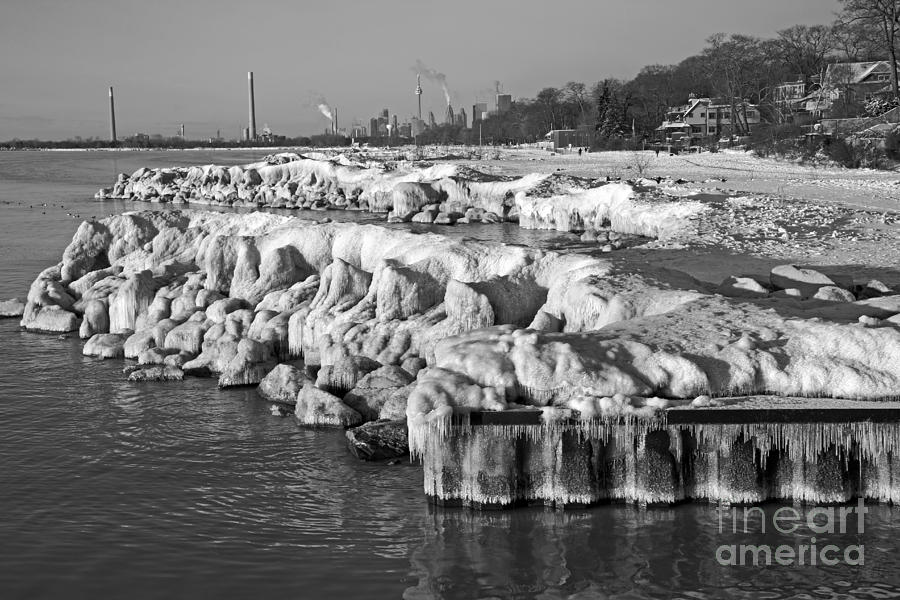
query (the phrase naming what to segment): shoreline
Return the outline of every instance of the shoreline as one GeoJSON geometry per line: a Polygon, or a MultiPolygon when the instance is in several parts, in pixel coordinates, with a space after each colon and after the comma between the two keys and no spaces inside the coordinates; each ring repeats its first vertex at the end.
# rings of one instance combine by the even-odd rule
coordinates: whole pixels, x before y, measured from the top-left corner
{"type": "MultiPolygon", "coordinates": [[[[447,214],[462,226],[478,211],[528,226],[591,232],[598,251],[548,251],[484,242],[459,242],[437,234],[417,234],[379,226],[319,222],[262,213],[136,212],[82,224],[57,267],[48,268],[32,285],[22,323],[26,328],[81,332],[87,355],[139,359],[130,380],[178,379],[195,374],[219,375],[219,386],[256,385],[271,402],[294,401],[296,418],[308,425],[354,426],[381,418],[389,435],[409,431],[409,449],[426,460],[426,487],[445,499],[458,496],[454,483],[495,468],[479,460],[434,479],[443,468],[451,416],[477,410],[508,412],[521,404],[542,407],[544,438],[535,456],[551,456],[568,426],[553,424],[574,410],[601,447],[607,448],[609,423],[639,424],[631,435],[650,436],[649,422],[687,402],[700,412],[729,394],[897,399],[900,394],[900,294],[882,283],[857,281],[784,265],[773,269],[768,282],[735,275],[717,288],[687,277],[615,259],[626,250],[599,248],[621,231],[658,238],[641,244],[665,252],[667,243],[697,244],[707,222],[734,203],[720,198],[707,203],[658,195],[659,182],[597,183],[569,177],[495,177],[460,167],[437,165],[397,172],[370,165],[277,156],[270,162],[239,167],[142,170],[119,180],[108,196],[154,199],[196,196],[229,204],[358,205],[410,222],[425,211],[447,214]],[[319,371],[313,377],[291,365],[298,358],[319,371]]],[[[449,444],[476,444],[478,457],[505,456],[512,474],[534,459],[508,450],[525,431],[514,428],[488,439],[463,432],[449,444]]],[[[778,436],[767,432],[757,443],[777,453],[789,451],[778,436]]],[[[717,434],[723,452],[740,441],[726,427],[717,434]]],[[[485,489],[469,499],[476,504],[497,494],[485,489]]],[[[793,460],[820,460],[814,455],[787,455],[793,460]]]]}

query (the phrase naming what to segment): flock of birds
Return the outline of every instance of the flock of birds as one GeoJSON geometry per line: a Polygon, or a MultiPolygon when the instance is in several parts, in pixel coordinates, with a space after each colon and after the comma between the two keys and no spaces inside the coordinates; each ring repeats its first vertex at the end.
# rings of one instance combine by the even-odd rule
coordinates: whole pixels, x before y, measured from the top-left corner
{"type": "MultiPolygon", "coordinates": [[[[41,215],[47,215],[47,209],[57,208],[64,209],[67,207],[63,204],[47,203],[43,203],[39,205],[29,204],[27,206],[30,210],[41,209],[41,215]]],[[[1,204],[12,205],[26,206],[24,202],[10,201],[2,201],[1,204]]],[[[79,219],[83,218],[80,213],[68,212],[65,215],[74,219],[79,219]]],[[[97,219],[96,215],[92,215],[87,219],[92,220],[97,219]]],[[[113,216],[115,213],[110,213],[106,216],[113,216]]]]}

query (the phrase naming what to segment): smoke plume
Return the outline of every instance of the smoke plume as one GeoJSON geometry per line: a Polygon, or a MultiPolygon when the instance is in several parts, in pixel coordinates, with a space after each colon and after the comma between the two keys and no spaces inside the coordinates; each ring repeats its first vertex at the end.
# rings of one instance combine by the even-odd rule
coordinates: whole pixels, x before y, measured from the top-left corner
{"type": "Polygon", "coordinates": [[[325,117],[331,121],[335,120],[334,119],[333,114],[331,109],[327,103],[322,102],[317,105],[318,109],[325,117]]]}
{"type": "Polygon", "coordinates": [[[428,80],[440,84],[442,88],[445,98],[447,104],[450,105],[450,94],[447,86],[446,75],[425,65],[421,60],[417,60],[415,65],[412,70],[428,80]]]}
{"type": "Polygon", "coordinates": [[[326,118],[331,121],[334,121],[333,110],[325,98],[321,93],[313,91],[309,91],[304,106],[307,107],[317,108],[320,113],[326,118]]]}

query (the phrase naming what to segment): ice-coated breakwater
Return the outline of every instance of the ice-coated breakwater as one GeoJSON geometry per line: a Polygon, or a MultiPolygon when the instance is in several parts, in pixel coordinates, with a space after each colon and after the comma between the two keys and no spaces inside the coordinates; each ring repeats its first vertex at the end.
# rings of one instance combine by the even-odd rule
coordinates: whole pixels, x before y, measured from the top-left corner
{"type": "Polygon", "coordinates": [[[522,177],[503,177],[452,164],[428,164],[424,167],[412,162],[387,163],[354,161],[342,155],[329,159],[288,153],[271,156],[255,164],[227,167],[213,165],[162,169],[142,168],[130,175],[121,173],[113,186],[99,190],[97,199],[119,199],[172,204],[202,204],[235,207],[270,208],[337,209],[385,213],[391,222],[452,223],[514,221],[526,228],[567,231],[606,230],[663,239],[672,238],[691,228],[691,219],[704,210],[702,203],[686,201],[677,202],[637,192],[633,185],[554,174],[533,173],[522,177]]]}
{"type": "Polygon", "coordinates": [[[474,412],[458,416],[450,426],[428,435],[418,449],[424,464],[425,493],[437,504],[492,508],[531,504],[565,507],[621,501],[639,504],[671,504],[691,499],[746,504],[776,499],[808,503],[843,503],[855,497],[890,503],[900,500],[900,466],[895,457],[900,445],[900,421],[896,411],[870,405],[841,415],[843,408],[819,409],[811,421],[795,408],[782,408],[773,422],[733,420],[729,414],[711,416],[700,410],[674,410],[651,419],[621,418],[615,419],[543,418],[539,411],[520,410],[501,413],[474,412]]]}
{"type": "MultiPolygon", "coordinates": [[[[673,502],[687,498],[752,502],[771,497],[816,500],[858,495],[893,501],[892,465],[897,423],[868,424],[865,417],[826,427],[814,422],[788,427],[759,422],[701,427],[667,425],[667,413],[720,407],[723,398],[760,396],[892,401],[900,397],[900,303],[893,290],[837,281],[786,265],[773,270],[768,283],[735,278],[718,289],[648,267],[633,273],[595,256],[421,235],[373,225],[322,222],[258,213],[241,215],[188,210],[135,212],[82,223],[59,263],[40,273],[29,291],[21,323],[26,329],[60,333],[79,331],[86,355],[137,360],[125,370],[132,381],[171,381],[194,375],[216,376],[220,386],[257,385],[263,398],[291,406],[300,424],[353,427],[375,419],[391,425],[391,440],[407,429],[409,449],[425,463],[425,492],[438,499],[477,505],[509,505],[524,500],[564,504],[623,499],[639,502],[673,502]],[[471,414],[515,414],[524,407],[541,410],[541,424],[466,425],[471,414]],[[840,486],[815,474],[825,465],[840,465],[840,486]]],[[[692,202],[651,202],[628,184],[596,185],[544,176],[504,180],[445,166],[408,170],[284,156],[249,167],[141,170],[100,195],[144,200],[256,206],[305,206],[387,211],[392,219],[409,220],[429,210],[466,221],[477,215],[560,229],[610,228],[662,238],[684,234],[703,211],[692,202]]]]}

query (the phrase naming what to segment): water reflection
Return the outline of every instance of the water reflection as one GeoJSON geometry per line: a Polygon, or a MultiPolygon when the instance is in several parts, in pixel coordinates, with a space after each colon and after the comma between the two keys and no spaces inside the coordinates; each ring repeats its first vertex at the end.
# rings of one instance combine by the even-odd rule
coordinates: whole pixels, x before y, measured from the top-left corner
{"type": "MultiPolygon", "coordinates": [[[[748,534],[740,526],[735,534],[726,524],[720,533],[715,505],[689,504],[667,508],[645,509],[623,505],[608,505],[580,511],[558,511],[536,508],[497,513],[482,513],[460,509],[429,508],[423,518],[423,542],[410,554],[411,569],[419,582],[405,591],[405,599],[520,598],[647,598],[662,597],[705,598],[900,598],[897,549],[891,526],[893,508],[870,505],[865,534],[817,534],[804,525],[791,535],[769,530],[763,535],[757,522],[749,521],[748,534]],[[722,566],[715,557],[719,545],[744,544],[777,546],[807,543],[815,535],[820,548],[826,545],[866,544],[867,552],[865,565],[722,566]]],[[[769,516],[781,506],[774,504],[764,507],[769,516]]],[[[806,519],[808,508],[798,508],[802,519],[806,519]]]]}

